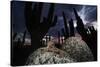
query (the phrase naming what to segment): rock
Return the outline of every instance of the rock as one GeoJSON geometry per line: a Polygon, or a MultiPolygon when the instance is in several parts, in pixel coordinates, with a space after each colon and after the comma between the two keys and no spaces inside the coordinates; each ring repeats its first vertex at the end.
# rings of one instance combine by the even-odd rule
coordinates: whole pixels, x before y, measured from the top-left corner
{"type": "Polygon", "coordinates": [[[39,64],[55,64],[64,63],[68,63],[75,62],[75,60],[73,60],[73,59],[69,57],[69,55],[65,52],[56,48],[51,49],[53,48],[50,49],[50,50],[46,47],[42,48],[40,48],[36,50],[36,51],[31,54],[27,60],[26,65],[30,65],[39,64]]]}
{"type": "Polygon", "coordinates": [[[54,42],[50,41],[49,43],[48,41],[48,46],[46,47],[40,48],[35,51],[29,56],[27,60],[26,65],[30,65],[41,64],[54,64],[65,63],[80,62],[89,61],[93,61],[93,55],[91,51],[87,45],[81,38],[77,37],[68,37],[70,38],[66,39],[64,44],[63,44],[61,49],[60,49],[56,47],[54,42]]]}
{"type": "MultiPolygon", "coordinates": [[[[63,50],[67,52],[70,56],[70,57],[74,59],[78,62],[91,61],[93,61],[93,55],[90,49],[87,45],[81,38],[77,37],[68,37],[70,38],[66,39],[64,44],[63,45],[63,50]]],[[[92,44],[91,43],[91,45],[92,45],[92,44]]]]}

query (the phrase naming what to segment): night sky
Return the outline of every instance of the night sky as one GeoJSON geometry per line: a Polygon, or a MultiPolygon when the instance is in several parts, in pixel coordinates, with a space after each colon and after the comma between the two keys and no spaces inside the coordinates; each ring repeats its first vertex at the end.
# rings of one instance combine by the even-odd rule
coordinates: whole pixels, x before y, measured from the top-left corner
{"type": "MultiPolygon", "coordinates": [[[[74,20],[74,25],[75,23],[75,19],[73,11],[73,8],[75,8],[78,12],[79,15],[82,19],[85,25],[88,25],[92,23],[95,24],[93,25],[97,24],[97,6],[95,5],[80,5],[66,4],[55,4],[55,8],[54,15],[57,15],[58,17],[57,23],[56,26],[50,28],[49,32],[47,34],[56,36],[57,35],[57,31],[60,31],[62,27],[63,29],[64,25],[62,14],[63,10],[65,12],[67,20],[69,21],[71,18],[74,20]]],[[[11,10],[12,8],[11,12],[12,20],[11,18],[12,22],[13,26],[12,25],[13,31],[14,32],[16,32],[21,33],[25,31],[26,29],[25,23],[24,10],[24,6],[25,2],[21,1],[12,1],[11,10]]],[[[46,17],[48,13],[49,5],[51,4],[47,3],[44,3],[44,5],[42,13],[41,22],[44,15],[45,18],[46,17]]],[[[34,3],[36,2],[33,2],[33,9],[34,7],[34,3]]]]}

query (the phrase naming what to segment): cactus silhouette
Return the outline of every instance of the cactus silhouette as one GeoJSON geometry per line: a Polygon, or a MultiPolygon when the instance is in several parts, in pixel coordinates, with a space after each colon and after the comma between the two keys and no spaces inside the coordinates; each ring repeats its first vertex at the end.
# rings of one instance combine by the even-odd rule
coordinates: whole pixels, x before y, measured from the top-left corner
{"type": "MultiPolygon", "coordinates": [[[[75,9],[76,8],[73,8],[76,20],[77,20],[77,27],[76,28],[79,34],[82,34],[80,35],[85,36],[86,32],[85,31],[84,25],[82,20],[75,9]]],[[[83,39],[84,39],[84,38],[83,37],[83,39]]]]}
{"type": "Polygon", "coordinates": [[[46,35],[45,37],[46,41],[46,46],[48,42],[48,37],[46,35]]]}
{"type": "Polygon", "coordinates": [[[48,36],[49,42],[51,40],[51,36],[48,36]]]}
{"type": "Polygon", "coordinates": [[[85,28],[82,20],[78,15],[76,10],[74,9],[76,8],[73,9],[74,11],[77,22],[77,27],[76,28],[78,32],[82,37],[82,38],[87,44],[91,50],[94,56],[94,60],[97,60],[97,32],[92,25],[91,27],[88,27],[88,29],[85,28]],[[89,32],[90,32],[90,33],[89,34],[89,32]]]}
{"type": "Polygon", "coordinates": [[[91,33],[87,34],[87,41],[90,46],[91,49],[94,55],[94,59],[97,60],[97,31],[93,28],[95,27],[92,26],[88,27],[88,28],[90,32],[91,33]]]}
{"type": "MultiPolygon", "coordinates": [[[[68,24],[66,20],[66,17],[64,12],[63,13],[64,24],[65,30],[66,35],[65,33],[65,38],[66,40],[69,36],[69,29],[67,24],[68,24]]],[[[64,34],[64,31],[63,32],[64,34]]]]}
{"type": "Polygon", "coordinates": [[[61,31],[64,37],[66,36],[66,34],[64,28],[62,28],[61,31]]]}
{"type": "Polygon", "coordinates": [[[42,12],[43,4],[44,3],[39,2],[41,3],[35,3],[34,8],[33,10],[32,7],[32,3],[31,2],[27,2],[25,5],[25,12],[26,26],[28,30],[28,32],[29,32],[31,37],[31,41],[32,49],[36,50],[36,49],[40,47],[40,40],[42,40],[42,39],[46,34],[50,28],[50,27],[55,26],[55,25],[57,21],[57,16],[55,16],[53,15],[54,11],[54,4],[52,3],[51,2],[50,6],[47,18],[44,17],[42,22],[40,22],[42,12]],[[54,21],[53,19],[54,16],[54,21]]]}
{"type": "Polygon", "coordinates": [[[60,32],[58,30],[58,44],[60,44],[60,32]]]}
{"type": "Polygon", "coordinates": [[[72,36],[75,36],[74,31],[74,26],[72,18],[69,22],[70,34],[68,35],[72,36]]]}
{"type": "Polygon", "coordinates": [[[24,45],[25,44],[25,40],[26,32],[25,30],[23,34],[22,45],[24,45]]]}
{"type": "Polygon", "coordinates": [[[14,41],[17,36],[17,33],[13,33],[13,39],[14,41]]]}

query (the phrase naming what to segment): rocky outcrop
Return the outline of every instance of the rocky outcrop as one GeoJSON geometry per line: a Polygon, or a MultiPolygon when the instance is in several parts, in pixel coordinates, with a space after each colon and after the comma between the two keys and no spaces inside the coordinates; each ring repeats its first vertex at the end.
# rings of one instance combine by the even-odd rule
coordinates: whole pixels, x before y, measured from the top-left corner
{"type": "MultiPolygon", "coordinates": [[[[93,61],[93,55],[90,49],[87,45],[81,38],[77,37],[69,37],[69,38],[65,40],[65,42],[63,46],[63,50],[69,54],[71,58],[75,59],[77,62],[91,61],[93,61]]],[[[92,45],[92,44],[91,43],[91,45],[92,45]]]]}
{"type": "Polygon", "coordinates": [[[26,63],[26,65],[40,64],[52,64],[65,63],[69,63],[74,62],[76,61],[69,57],[69,55],[67,53],[61,50],[52,51],[47,49],[49,48],[43,47],[45,48],[41,48],[32,53],[29,57],[26,63]]]}
{"type": "Polygon", "coordinates": [[[28,58],[26,64],[27,65],[42,64],[52,64],[67,63],[77,62],[92,61],[93,60],[93,56],[91,51],[87,45],[83,40],[80,39],[82,38],[76,37],[68,37],[70,38],[66,39],[64,44],[63,44],[61,49],[60,49],[56,47],[54,42],[50,41],[49,43],[48,41],[48,46],[46,47],[40,48],[33,52],[28,58]]]}
{"type": "Polygon", "coordinates": [[[37,50],[30,55],[26,63],[26,65],[40,64],[53,64],[64,63],[68,63],[75,62],[75,60],[69,57],[69,56],[66,52],[55,47],[53,42],[49,42],[47,47],[37,49],[37,50]]]}

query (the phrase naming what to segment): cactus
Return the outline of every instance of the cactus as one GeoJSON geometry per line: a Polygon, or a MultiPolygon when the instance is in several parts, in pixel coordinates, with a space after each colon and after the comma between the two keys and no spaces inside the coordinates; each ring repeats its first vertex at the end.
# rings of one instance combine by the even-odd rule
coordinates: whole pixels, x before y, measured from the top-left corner
{"type": "Polygon", "coordinates": [[[46,41],[46,46],[48,42],[48,37],[46,35],[45,37],[46,41]]]}
{"type": "Polygon", "coordinates": [[[95,62],[97,59],[97,32],[94,28],[93,26],[89,27],[88,26],[89,31],[85,28],[82,20],[78,15],[76,10],[75,9],[74,7],[74,11],[77,22],[77,28],[76,28],[78,32],[82,37],[82,38],[87,44],[91,50],[93,54],[95,62]],[[89,32],[90,31],[90,33],[86,33],[89,32]]]}
{"type": "MultiPolygon", "coordinates": [[[[49,29],[51,27],[55,26],[57,22],[57,16],[54,16],[54,20],[52,21],[51,22],[52,18],[50,21],[49,16],[49,14],[47,18],[44,17],[43,21],[40,26],[41,30],[40,31],[40,35],[44,35],[39,37],[41,38],[39,39],[41,39],[45,36],[49,29]],[[48,17],[48,21],[47,19],[48,17]]],[[[52,10],[52,9],[51,8],[51,10],[52,10]]],[[[50,12],[49,11],[49,13],[50,13],[50,12]]],[[[52,17],[53,17],[53,16],[52,15],[52,17]]]]}
{"type": "Polygon", "coordinates": [[[70,34],[70,36],[75,36],[74,31],[74,26],[72,18],[69,22],[70,34]]]}
{"type": "Polygon", "coordinates": [[[62,28],[61,31],[64,37],[66,36],[66,34],[64,28],[62,28]]]}
{"type": "Polygon", "coordinates": [[[13,39],[14,41],[17,35],[17,33],[13,33],[13,39]]]}
{"type": "Polygon", "coordinates": [[[49,42],[51,40],[51,36],[48,36],[49,42]]]}
{"type": "Polygon", "coordinates": [[[24,45],[25,44],[25,40],[26,32],[25,30],[23,34],[22,45],[24,45]]]}
{"type": "Polygon", "coordinates": [[[46,34],[48,32],[49,28],[55,25],[57,21],[57,16],[55,16],[54,22],[52,21],[53,17],[54,9],[54,4],[52,3],[49,10],[47,18],[44,17],[42,22],[40,22],[41,16],[43,5],[43,3],[39,2],[41,3],[35,3],[33,11],[32,8],[32,3],[31,2],[27,2],[25,5],[25,11],[26,25],[27,28],[29,33],[30,33],[31,39],[32,49],[36,50],[36,49],[40,47],[40,40],[42,40],[42,39],[46,34]]]}
{"type": "Polygon", "coordinates": [[[86,34],[83,22],[79,15],[78,14],[75,8],[73,8],[76,20],[77,20],[77,28],[76,28],[80,35],[81,34],[82,36],[86,36],[83,34],[86,34]]]}
{"type": "Polygon", "coordinates": [[[60,44],[60,32],[58,30],[58,44],[60,44]]]}
{"type": "Polygon", "coordinates": [[[94,28],[93,26],[89,27],[88,28],[90,32],[90,34],[88,34],[88,36],[87,41],[93,53],[95,61],[96,59],[97,61],[97,32],[94,28]]]}
{"type": "Polygon", "coordinates": [[[65,29],[65,33],[66,33],[65,38],[66,40],[69,36],[69,30],[66,19],[65,14],[63,11],[63,16],[65,29]]]}

